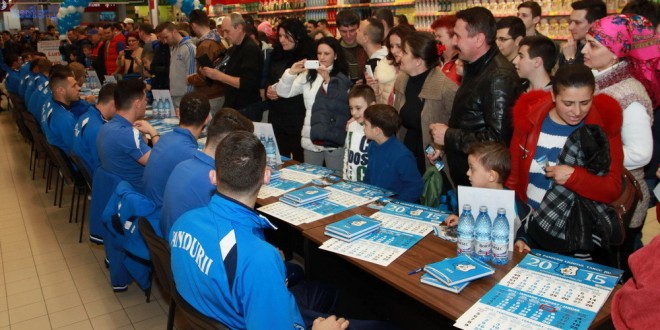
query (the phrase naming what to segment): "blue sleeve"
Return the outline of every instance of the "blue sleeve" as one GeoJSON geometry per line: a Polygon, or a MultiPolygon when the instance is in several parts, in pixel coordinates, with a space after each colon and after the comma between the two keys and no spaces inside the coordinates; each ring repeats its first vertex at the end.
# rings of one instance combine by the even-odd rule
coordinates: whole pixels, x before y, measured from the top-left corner
{"type": "Polygon", "coordinates": [[[417,168],[416,162],[412,154],[407,149],[408,153],[399,159],[396,163],[400,164],[397,168],[397,170],[401,185],[401,189],[397,194],[396,198],[399,200],[416,203],[419,198],[423,189],[423,180],[417,168]]]}
{"type": "Polygon", "coordinates": [[[63,133],[62,135],[65,145],[67,148],[66,153],[70,153],[73,148],[74,141],[75,135],[74,137],[75,120],[72,115],[64,117],[66,118],[63,121],[63,133]]]}
{"type": "Polygon", "coordinates": [[[136,128],[132,128],[132,134],[117,134],[116,138],[119,145],[122,151],[123,149],[133,160],[137,161],[148,152],[151,150],[148,146],[144,141],[140,132],[136,128]]]}
{"type": "Polygon", "coordinates": [[[241,295],[245,309],[245,323],[247,329],[294,329],[296,324],[304,329],[304,323],[295,299],[292,294],[287,288],[285,282],[285,269],[284,262],[275,249],[272,247],[248,259],[243,279],[236,290],[241,295]]]}
{"type": "Polygon", "coordinates": [[[116,43],[117,52],[118,52],[122,51],[126,49],[126,44],[125,46],[124,42],[120,41],[116,43]]]}

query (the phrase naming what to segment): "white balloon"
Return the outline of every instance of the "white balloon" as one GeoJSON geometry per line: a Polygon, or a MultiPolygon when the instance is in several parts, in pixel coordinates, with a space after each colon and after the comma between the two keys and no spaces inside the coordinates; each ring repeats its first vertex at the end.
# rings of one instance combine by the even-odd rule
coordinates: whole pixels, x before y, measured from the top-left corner
{"type": "Polygon", "coordinates": [[[72,6],[68,6],[67,9],[68,13],[72,14],[76,12],[76,7],[72,6]]]}
{"type": "Polygon", "coordinates": [[[61,13],[62,12],[58,12],[57,17],[59,19],[61,19],[66,15],[61,13]]]}
{"type": "Polygon", "coordinates": [[[64,7],[60,7],[60,10],[59,8],[58,13],[60,13],[64,15],[65,14],[68,12],[66,8],[64,7]]]}

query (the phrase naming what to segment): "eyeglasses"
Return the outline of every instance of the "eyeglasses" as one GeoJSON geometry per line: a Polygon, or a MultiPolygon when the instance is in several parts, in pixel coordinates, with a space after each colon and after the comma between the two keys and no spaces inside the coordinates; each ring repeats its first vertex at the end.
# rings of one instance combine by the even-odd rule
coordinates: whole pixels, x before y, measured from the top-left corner
{"type": "Polygon", "coordinates": [[[498,37],[497,36],[496,41],[499,42],[503,43],[509,40],[511,40],[514,38],[498,37]]]}

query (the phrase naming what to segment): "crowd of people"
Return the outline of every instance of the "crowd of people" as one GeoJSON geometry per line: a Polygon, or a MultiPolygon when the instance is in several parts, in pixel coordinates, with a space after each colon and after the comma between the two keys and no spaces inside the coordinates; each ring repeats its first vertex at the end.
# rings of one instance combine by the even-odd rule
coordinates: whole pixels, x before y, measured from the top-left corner
{"type": "MultiPolygon", "coordinates": [[[[122,23],[83,26],[69,31],[61,48],[63,64],[54,64],[30,47],[32,41],[52,35],[31,31],[30,36],[3,34],[3,67],[7,90],[14,102],[22,102],[40,124],[49,143],[81,159],[92,174],[101,169],[132,185],[159,209],[160,235],[171,241],[174,278],[183,297],[203,313],[237,329],[278,321],[293,327],[314,325],[314,329],[345,329],[349,321],[327,316],[331,308],[295,304],[303,290],[286,290],[287,269],[276,249],[263,242],[263,230],[274,226],[253,210],[258,190],[270,177],[263,146],[251,133],[268,109],[267,119],[272,125],[280,153],[294,160],[329,167],[348,180],[361,181],[393,191],[401,201],[419,202],[424,190],[423,177],[439,159],[446,165],[440,174],[449,189],[464,186],[515,190],[521,224],[516,235],[516,251],[523,252],[539,248],[605,264],[627,267],[627,257],[641,246],[641,232],[660,160],[652,118],[660,105],[660,43],[658,6],[644,0],[630,1],[621,14],[609,15],[602,0],[579,0],[572,4],[569,39],[561,45],[535,30],[542,16],[541,7],[532,0],[518,6],[518,15],[497,20],[487,8],[474,7],[441,17],[430,26],[433,33],[418,31],[388,9],[379,9],[370,17],[359,17],[357,10],[343,9],[335,16],[339,39],[331,35],[327,22],[280,18],[275,26],[238,13],[227,14],[218,25],[199,9],[192,12],[187,23],[134,24],[130,18],[122,23]],[[624,168],[641,184],[643,195],[632,218],[619,254],[612,253],[610,228],[617,220],[606,206],[621,194],[624,168]],[[163,137],[143,118],[151,89],[169,89],[181,124],[163,137]],[[95,71],[99,78],[120,74],[119,82],[104,84],[97,97],[80,97],[86,69],[95,71]],[[577,233],[571,225],[585,202],[597,211],[577,233]],[[206,129],[205,150],[197,151],[197,140],[206,129]],[[182,240],[196,238],[196,255],[182,240]],[[266,293],[270,296],[268,306],[255,302],[266,293]]],[[[381,328],[388,325],[353,320],[349,322],[381,328]]],[[[116,290],[125,289],[127,283],[111,283],[116,290]]]]}

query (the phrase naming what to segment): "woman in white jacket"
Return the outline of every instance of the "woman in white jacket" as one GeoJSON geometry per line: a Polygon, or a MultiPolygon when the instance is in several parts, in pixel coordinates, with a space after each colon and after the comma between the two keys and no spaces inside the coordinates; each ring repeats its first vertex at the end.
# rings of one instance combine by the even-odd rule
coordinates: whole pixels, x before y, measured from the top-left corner
{"type": "Polygon", "coordinates": [[[318,69],[305,69],[305,59],[294,63],[291,68],[286,70],[275,87],[279,97],[287,98],[302,94],[306,110],[302,133],[301,144],[304,151],[304,159],[306,163],[317,165],[323,165],[334,170],[341,172],[343,168],[343,157],[344,151],[343,144],[345,136],[345,124],[350,116],[347,99],[350,82],[347,76],[348,66],[339,42],[335,39],[330,37],[324,37],[317,43],[317,57],[319,64],[318,69]],[[335,136],[329,135],[332,131],[344,136],[335,136]],[[342,128],[339,132],[336,127],[342,128]],[[320,100],[319,104],[314,104],[320,100]]]}

